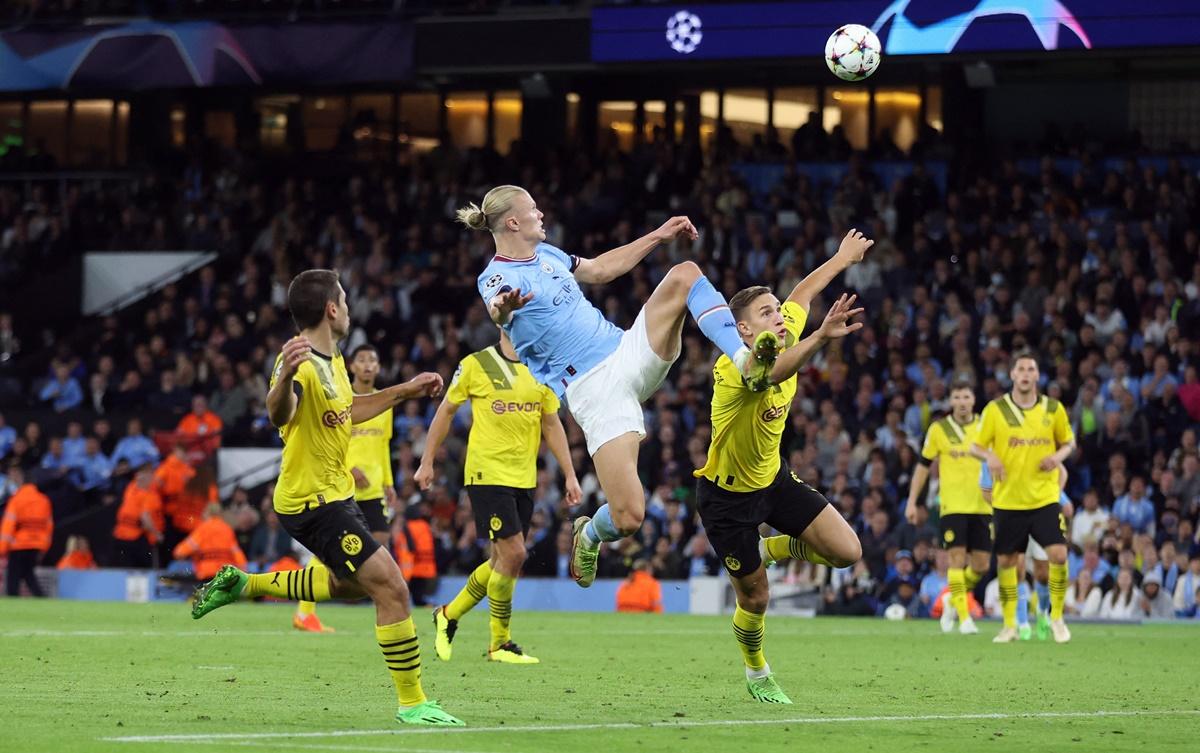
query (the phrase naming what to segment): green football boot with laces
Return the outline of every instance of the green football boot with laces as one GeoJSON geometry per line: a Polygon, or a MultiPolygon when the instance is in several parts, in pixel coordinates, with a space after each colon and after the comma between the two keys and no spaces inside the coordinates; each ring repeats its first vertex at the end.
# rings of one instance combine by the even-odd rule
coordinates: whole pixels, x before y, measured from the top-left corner
{"type": "Polygon", "coordinates": [[[772,674],[761,678],[753,679],[747,678],[747,687],[750,694],[758,702],[790,705],[793,703],[776,682],[772,674]]]}
{"type": "Polygon", "coordinates": [[[599,547],[589,548],[583,538],[583,530],[591,518],[587,516],[580,516],[573,522],[573,543],[572,554],[569,566],[569,573],[578,585],[584,588],[590,587],[595,580],[599,547]]]}
{"type": "Polygon", "coordinates": [[[757,336],[752,346],[741,353],[735,364],[749,389],[754,392],[765,392],[771,385],[770,376],[782,347],[782,341],[774,332],[764,331],[757,336]]]}
{"type": "Polygon", "coordinates": [[[415,706],[398,709],[395,718],[398,722],[404,724],[434,726],[465,726],[464,722],[443,710],[436,700],[429,700],[415,706]]]}
{"type": "Polygon", "coordinates": [[[248,574],[231,565],[227,565],[222,567],[212,579],[198,587],[194,593],[191,613],[193,619],[199,619],[210,612],[234,602],[238,601],[249,579],[248,574]]]}

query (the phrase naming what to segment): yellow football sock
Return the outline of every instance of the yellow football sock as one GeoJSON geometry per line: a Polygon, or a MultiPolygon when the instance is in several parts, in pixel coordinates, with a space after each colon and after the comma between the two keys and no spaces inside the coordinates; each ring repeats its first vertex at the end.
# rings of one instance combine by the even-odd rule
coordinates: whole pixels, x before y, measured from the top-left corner
{"type": "Polygon", "coordinates": [[[1061,620],[1063,616],[1063,607],[1069,582],[1068,567],[1066,563],[1058,564],[1051,562],[1049,566],[1049,575],[1048,584],[1050,595],[1050,620],[1061,620]]]}
{"type": "Polygon", "coordinates": [[[735,635],[744,658],[745,665],[752,670],[760,670],[767,666],[762,646],[765,628],[765,614],[757,614],[746,611],[739,604],[735,609],[733,617],[733,627],[735,635]]]}
{"type": "Polygon", "coordinates": [[[316,564],[300,570],[278,571],[259,574],[251,574],[243,591],[242,598],[252,598],[260,596],[270,596],[283,599],[315,602],[328,601],[331,597],[329,570],[324,565],[316,564]]]}
{"type": "Polygon", "coordinates": [[[495,650],[511,640],[509,624],[511,617],[512,607],[511,603],[516,581],[515,577],[493,571],[488,581],[487,590],[490,613],[491,649],[495,650]]]}
{"type": "Polygon", "coordinates": [[[411,707],[427,701],[420,682],[421,675],[419,646],[414,624],[411,617],[391,625],[377,625],[375,629],[378,643],[398,693],[398,699],[400,707],[411,707]]]}
{"type": "Polygon", "coordinates": [[[960,622],[964,621],[970,617],[969,613],[963,568],[949,568],[947,572],[948,583],[951,597],[949,601],[957,613],[960,622]]]}
{"type": "Polygon", "coordinates": [[[764,539],[764,546],[771,559],[778,561],[789,559],[801,560],[833,567],[832,563],[816,552],[811,546],[799,539],[785,535],[780,535],[764,539]]]}
{"type": "Polygon", "coordinates": [[[458,620],[477,605],[488,594],[488,583],[493,572],[489,562],[485,561],[471,573],[466,584],[454,598],[445,608],[444,613],[447,618],[453,620],[458,620]]]}
{"type": "Polygon", "coordinates": [[[965,587],[967,591],[973,591],[982,578],[982,574],[977,572],[968,566],[964,570],[965,587]]]}
{"type": "Polygon", "coordinates": [[[1018,601],[1018,579],[1016,567],[1003,567],[998,569],[999,587],[999,597],[1002,609],[1004,623],[1005,627],[1016,627],[1016,616],[1018,601]]]}
{"type": "Polygon", "coordinates": [[[1036,584],[1029,584],[1029,601],[1028,610],[1030,615],[1037,615],[1040,608],[1040,600],[1037,591],[1036,584]]]}
{"type": "Polygon", "coordinates": [[[314,614],[316,610],[316,603],[309,601],[299,601],[297,609],[297,614],[304,615],[314,614]]]}

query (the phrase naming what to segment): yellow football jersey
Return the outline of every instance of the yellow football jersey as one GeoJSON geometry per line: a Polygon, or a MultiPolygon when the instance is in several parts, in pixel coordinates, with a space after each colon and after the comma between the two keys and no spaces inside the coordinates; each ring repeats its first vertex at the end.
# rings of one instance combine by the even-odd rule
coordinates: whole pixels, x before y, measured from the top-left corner
{"type": "Polygon", "coordinates": [[[971,449],[980,428],[980,417],[975,414],[967,425],[961,425],[951,416],[947,416],[931,425],[926,435],[922,455],[926,460],[938,462],[940,483],[940,511],[942,515],[953,514],[991,514],[991,506],[984,500],[979,482],[982,463],[971,454],[971,449]]]}
{"type": "Polygon", "coordinates": [[[365,422],[352,426],[347,458],[348,467],[359,469],[369,481],[368,487],[355,489],[356,497],[360,500],[374,500],[384,498],[384,488],[394,485],[390,448],[390,442],[393,436],[393,410],[389,408],[381,414],[365,422]]]}
{"type": "MultiPolygon", "coordinates": [[[[780,443],[792,402],[797,389],[796,375],[762,392],[753,392],[746,385],[741,374],[728,356],[722,355],[714,366],[714,383],[711,407],[712,437],[705,466],[694,472],[693,476],[706,478],[724,489],[739,492],[753,491],[770,487],[781,466],[780,443]]],[[[807,322],[807,312],[795,302],[785,302],[781,308],[787,332],[786,345],[794,345],[807,322]]]]}
{"type": "MultiPolygon", "coordinates": [[[[351,433],[351,409],[353,394],[342,355],[336,351],[329,357],[313,351],[308,360],[301,364],[293,380],[298,399],[295,415],[279,432],[284,442],[281,470],[274,492],[273,504],[277,512],[287,514],[302,512],[307,504],[322,504],[354,498],[355,488],[346,460],[351,433]]],[[[282,354],[277,358],[271,381],[274,386],[282,366],[282,354]]]]}
{"type": "Polygon", "coordinates": [[[446,395],[447,400],[460,405],[470,400],[473,421],[469,436],[464,476],[465,485],[495,485],[529,489],[536,487],[536,464],[541,435],[541,416],[559,411],[560,403],[553,391],[536,381],[526,366],[503,355],[497,345],[466,356],[459,364],[446,395]]]}
{"type": "Polygon", "coordinates": [[[1005,466],[1005,481],[994,480],[993,506],[998,509],[1022,510],[1039,508],[1060,501],[1059,470],[1042,471],[1039,467],[1040,462],[1063,445],[1075,441],[1066,410],[1057,400],[1042,395],[1033,407],[1027,410],[1019,408],[1008,393],[988,403],[983,412],[981,424],[975,443],[994,452],[1005,466]]]}

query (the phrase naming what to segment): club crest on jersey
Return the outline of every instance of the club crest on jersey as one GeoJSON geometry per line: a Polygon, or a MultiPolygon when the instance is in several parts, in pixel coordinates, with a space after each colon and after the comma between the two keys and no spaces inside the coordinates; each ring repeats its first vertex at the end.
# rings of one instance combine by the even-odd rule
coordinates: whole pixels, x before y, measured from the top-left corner
{"type": "Polygon", "coordinates": [[[554,270],[550,263],[543,261],[541,264],[541,269],[544,273],[549,274],[553,274],[554,270]]]}
{"type": "Polygon", "coordinates": [[[504,278],[501,274],[493,274],[485,283],[485,288],[491,289],[497,286],[502,282],[504,278]]]}

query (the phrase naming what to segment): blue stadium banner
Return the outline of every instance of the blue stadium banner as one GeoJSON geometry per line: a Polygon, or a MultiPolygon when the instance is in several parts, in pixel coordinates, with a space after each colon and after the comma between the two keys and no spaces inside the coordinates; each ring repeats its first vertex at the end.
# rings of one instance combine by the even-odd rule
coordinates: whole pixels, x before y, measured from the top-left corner
{"type": "Polygon", "coordinates": [[[281,86],[403,81],[411,76],[413,65],[413,34],[411,24],[392,21],[377,23],[310,23],[229,25],[206,21],[172,23],[142,20],[114,25],[18,29],[0,34],[0,91],[127,89],[260,85],[281,86]]]}
{"type": "Polygon", "coordinates": [[[855,23],[871,27],[880,37],[887,55],[927,55],[963,53],[1164,47],[1200,45],[1200,0],[990,0],[818,0],[811,2],[738,3],[594,8],[592,16],[592,60],[606,62],[820,56],[830,33],[842,24],[855,23]]]}

